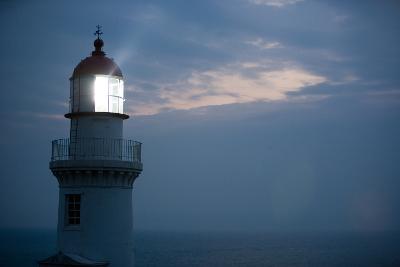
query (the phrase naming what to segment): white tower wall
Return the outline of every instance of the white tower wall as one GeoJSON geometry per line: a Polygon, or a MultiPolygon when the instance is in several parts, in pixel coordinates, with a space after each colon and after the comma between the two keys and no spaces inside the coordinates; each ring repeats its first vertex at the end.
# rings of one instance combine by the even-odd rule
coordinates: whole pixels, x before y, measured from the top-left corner
{"type": "Polygon", "coordinates": [[[75,137],[79,139],[86,138],[100,138],[119,139],[123,138],[123,120],[117,117],[103,116],[84,116],[77,118],[72,118],[71,121],[71,132],[70,130],[71,139],[75,137]]]}
{"type": "Polygon", "coordinates": [[[91,187],[64,187],[60,188],[59,210],[58,221],[58,249],[62,252],[83,255],[87,258],[110,262],[112,266],[128,266],[132,267],[134,264],[134,259],[132,213],[132,188],[106,187],[91,187]],[[65,194],[81,194],[82,201],[81,220],[81,226],[77,229],[65,225],[65,194]]]}

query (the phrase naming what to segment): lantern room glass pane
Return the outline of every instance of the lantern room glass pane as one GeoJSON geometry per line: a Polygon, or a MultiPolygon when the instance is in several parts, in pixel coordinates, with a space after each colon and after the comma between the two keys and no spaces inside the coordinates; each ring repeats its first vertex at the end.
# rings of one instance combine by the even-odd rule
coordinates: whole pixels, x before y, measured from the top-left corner
{"type": "Polygon", "coordinates": [[[119,92],[118,96],[122,98],[124,97],[124,82],[123,80],[119,80],[119,92]]]}
{"type": "Polygon", "coordinates": [[[118,113],[124,114],[123,113],[123,102],[124,102],[123,98],[119,98],[118,101],[119,104],[118,105],[119,108],[118,113]]]}
{"type": "Polygon", "coordinates": [[[119,97],[113,96],[109,96],[109,112],[118,113],[119,111],[118,105],[118,101],[119,97]]]}
{"type": "Polygon", "coordinates": [[[94,87],[95,103],[95,112],[107,112],[108,110],[108,77],[100,76],[96,76],[94,87]]]}
{"type": "Polygon", "coordinates": [[[80,88],[79,79],[75,78],[73,81],[73,89],[72,106],[72,110],[73,112],[77,112],[79,111],[80,99],[79,90],[80,88]]]}
{"type": "Polygon", "coordinates": [[[74,87],[73,80],[70,80],[70,90],[69,105],[69,111],[70,113],[73,112],[73,105],[74,87]]]}
{"type": "Polygon", "coordinates": [[[123,108],[124,98],[123,100],[124,94],[124,82],[123,80],[119,80],[119,97],[118,104],[119,102],[118,107],[118,113],[124,114],[123,113],[123,108]]]}
{"type": "Polygon", "coordinates": [[[116,96],[120,96],[119,91],[119,80],[114,78],[110,78],[109,81],[109,95],[116,96]]]}

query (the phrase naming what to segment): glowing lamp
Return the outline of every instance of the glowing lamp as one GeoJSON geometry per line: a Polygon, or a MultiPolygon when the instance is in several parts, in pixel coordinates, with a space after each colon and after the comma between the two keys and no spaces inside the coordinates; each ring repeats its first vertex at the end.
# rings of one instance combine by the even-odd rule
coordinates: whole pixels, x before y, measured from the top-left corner
{"type": "Polygon", "coordinates": [[[94,83],[94,98],[95,112],[102,112],[123,113],[123,80],[118,78],[101,75],[96,75],[94,83]]]}

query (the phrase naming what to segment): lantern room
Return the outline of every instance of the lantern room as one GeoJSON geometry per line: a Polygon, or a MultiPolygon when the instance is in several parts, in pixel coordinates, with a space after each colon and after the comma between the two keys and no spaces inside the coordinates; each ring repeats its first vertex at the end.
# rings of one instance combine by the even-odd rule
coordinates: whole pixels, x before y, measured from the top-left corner
{"type": "Polygon", "coordinates": [[[101,50],[105,43],[98,37],[94,42],[95,49],[90,56],[84,59],[76,66],[70,79],[70,101],[69,113],[65,116],[70,119],[74,114],[91,113],[112,113],[125,119],[129,117],[124,112],[124,83],[122,73],[120,69],[112,59],[105,56],[105,53],[101,50]]]}

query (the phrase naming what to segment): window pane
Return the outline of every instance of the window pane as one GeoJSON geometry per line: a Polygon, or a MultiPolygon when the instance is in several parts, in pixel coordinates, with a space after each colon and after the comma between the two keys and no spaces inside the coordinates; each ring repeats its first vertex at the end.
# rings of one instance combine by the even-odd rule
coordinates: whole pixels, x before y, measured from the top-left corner
{"type": "Polygon", "coordinates": [[[108,78],[106,77],[100,76],[96,76],[94,89],[95,97],[95,111],[98,112],[107,112],[108,110],[108,78]]]}
{"type": "Polygon", "coordinates": [[[109,99],[109,105],[110,109],[109,112],[118,113],[118,97],[112,96],[110,96],[109,99]]]}
{"type": "Polygon", "coordinates": [[[124,96],[124,82],[123,80],[119,80],[119,93],[118,97],[119,95],[122,99],[124,96]]]}
{"type": "Polygon", "coordinates": [[[109,80],[109,84],[110,88],[109,95],[118,96],[119,96],[119,80],[114,78],[110,78],[109,80]]]}
{"type": "Polygon", "coordinates": [[[72,101],[73,105],[72,107],[72,111],[75,112],[79,111],[79,98],[80,100],[79,91],[79,79],[74,79],[72,83],[73,83],[73,90],[72,101]]]}
{"type": "Polygon", "coordinates": [[[75,195],[71,195],[75,203],[76,202],[80,202],[80,195],[76,194],[75,195]]]}
{"type": "Polygon", "coordinates": [[[73,99],[74,93],[73,88],[74,90],[73,81],[74,80],[70,80],[70,90],[69,105],[69,112],[72,112],[73,110],[73,99]]]}
{"type": "Polygon", "coordinates": [[[119,102],[118,106],[119,106],[118,114],[119,113],[123,114],[123,101],[124,103],[123,98],[119,98],[118,100],[119,102]]]}

